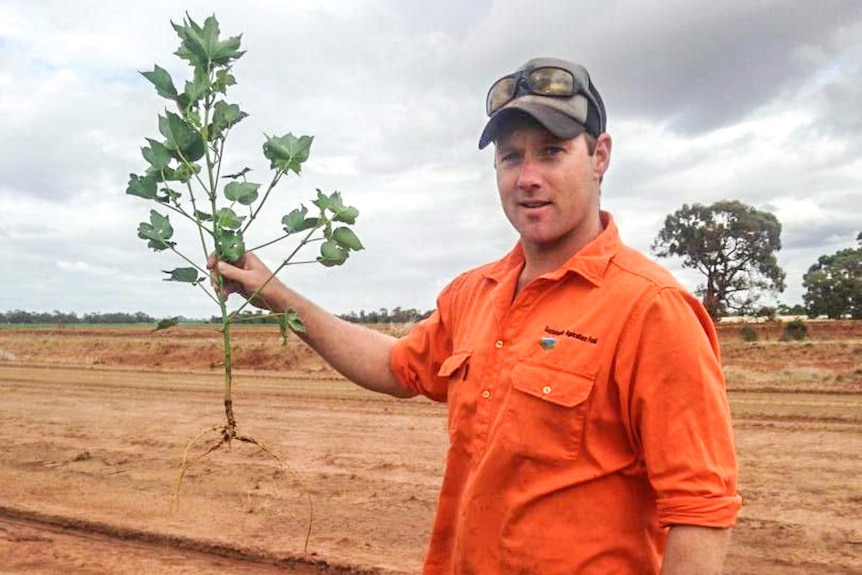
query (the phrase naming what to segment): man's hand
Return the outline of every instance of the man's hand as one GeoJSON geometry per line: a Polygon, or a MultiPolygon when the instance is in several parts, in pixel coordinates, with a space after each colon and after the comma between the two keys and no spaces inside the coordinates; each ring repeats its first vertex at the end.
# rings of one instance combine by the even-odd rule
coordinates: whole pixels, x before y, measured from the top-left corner
{"type": "Polygon", "coordinates": [[[266,265],[254,254],[246,253],[233,264],[217,260],[213,254],[209,256],[206,268],[210,269],[216,288],[221,278],[223,298],[232,293],[239,293],[256,306],[280,314],[291,307],[300,315],[307,331],[298,335],[345,377],[370,390],[399,397],[409,397],[415,394],[406,389],[396,380],[389,367],[389,356],[396,339],[390,335],[342,320],[326,311],[287,287],[275,277],[266,265]]]}
{"type": "Polygon", "coordinates": [[[271,270],[253,253],[246,253],[232,264],[222,261],[217,261],[214,254],[210,254],[206,267],[212,271],[211,281],[218,290],[220,276],[222,282],[221,297],[226,298],[233,293],[239,293],[257,307],[278,313],[286,309],[283,300],[284,286],[277,278],[273,277],[271,270]]]}

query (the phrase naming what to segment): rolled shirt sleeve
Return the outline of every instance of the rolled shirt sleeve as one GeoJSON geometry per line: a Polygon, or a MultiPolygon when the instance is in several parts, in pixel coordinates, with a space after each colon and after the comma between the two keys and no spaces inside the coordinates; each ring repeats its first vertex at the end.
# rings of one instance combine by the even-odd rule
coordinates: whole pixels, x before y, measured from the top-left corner
{"type": "Polygon", "coordinates": [[[437,298],[437,307],[430,316],[420,322],[395,344],[390,354],[390,370],[403,387],[414,393],[426,396],[435,401],[446,402],[448,394],[448,379],[440,376],[441,367],[452,350],[452,339],[445,318],[449,316],[452,294],[463,277],[459,277],[447,286],[437,298]]]}
{"type": "Polygon", "coordinates": [[[737,462],[728,400],[720,360],[718,341],[712,321],[700,303],[688,293],[673,287],[660,288],[635,312],[623,336],[624,342],[617,366],[620,381],[627,382],[628,424],[633,444],[639,448],[651,484],[656,494],[658,518],[662,526],[680,524],[713,527],[733,526],[742,501],[737,492],[737,462]]]}

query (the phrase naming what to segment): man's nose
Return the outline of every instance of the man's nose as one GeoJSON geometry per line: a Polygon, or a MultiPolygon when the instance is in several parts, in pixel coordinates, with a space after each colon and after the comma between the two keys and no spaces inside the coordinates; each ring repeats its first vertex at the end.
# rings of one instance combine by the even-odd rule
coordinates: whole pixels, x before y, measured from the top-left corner
{"type": "Polygon", "coordinates": [[[536,187],[539,185],[541,178],[539,162],[532,158],[526,157],[522,160],[518,177],[518,187],[522,189],[527,189],[536,187]]]}

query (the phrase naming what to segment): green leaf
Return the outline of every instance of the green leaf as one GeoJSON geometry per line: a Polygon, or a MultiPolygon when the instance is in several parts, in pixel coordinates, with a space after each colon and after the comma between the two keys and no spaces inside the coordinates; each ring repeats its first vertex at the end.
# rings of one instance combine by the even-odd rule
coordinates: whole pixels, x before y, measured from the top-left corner
{"type": "Polygon", "coordinates": [[[181,58],[188,60],[193,66],[203,68],[208,68],[209,57],[206,50],[203,30],[195,21],[188,17],[183,26],[171,23],[181,40],[181,47],[174,53],[181,58]]]}
{"type": "Polygon", "coordinates": [[[182,183],[186,183],[196,174],[200,172],[201,168],[198,164],[188,164],[182,163],[174,170],[167,174],[166,179],[178,181],[182,183]]]}
{"type": "Polygon", "coordinates": [[[288,308],[285,312],[277,315],[283,347],[287,345],[287,335],[288,329],[296,333],[306,333],[306,328],[297,311],[293,308],[288,308]]]}
{"type": "Polygon", "coordinates": [[[302,136],[298,138],[289,133],[280,137],[268,137],[263,147],[264,156],[271,161],[270,167],[284,172],[292,171],[298,175],[301,173],[301,166],[308,159],[313,138],[309,136],[302,136]]]}
{"type": "Polygon", "coordinates": [[[340,192],[336,191],[329,195],[327,195],[317,188],[317,199],[312,202],[322,210],[329,211],[333,214],[332,221],[341,222],[346,223],[350,225],[354,224],[359,214],[358,210],[353,207],[344,205],[340,192]]]}
{"type": "Polygon", "coordinates": [[[236,179],[246,176],[244,175],[251,171],[251,168],[245,167],[238,172],[231,174],[223,175],[221,179],[236,179]]]}
{"type": "Polygon", "coordinates": [[[261,185],[247,182],[231,182],[225,186],[224,193],[225,197],[229,200],[238,202],[243,205],[251,205],[258,197],[258,189],[261,185]]]}
{"type": "Polygon", "coordinates": [[[291,330],[297,333],[305,333],[306,329],[304,323],[298,313],[294,308],[288,308],[284,315],[291,330]]]}
{"type": "Polygon", "coordinates": [[[182,268],[177,268],[171,271],[163,270],[163,273],[171,275],[163,281],[173,281],[196,284],[199,282],[204,280],[206,278],[199,277],[198,272],[195,267],[184,267],[182,268]]]}
{"type": "Polygon", "coordinates": [[[333,200],[319,189],[317,189],[317,197],[312,203],[318,207],[322,211],[330,210],[333,204],[332,205],[333,200]]]}
{"type": "Polygon", "coordinates": [[[193,81],[186,81],[184,89],[184,94],[188,102],[186,108],[194,104],[207,95],[211,89],[208,77],[205,70],[197,69],[196,68],[193,81]]]}
{"type": "Polygon", "coordinates": [[[159,131],[166,139],[165,146],[170,150],[173,157],[180,161],[184,158],[187,162],[195,162],[205,155],[205,144],[200,134],[177,114],[170,112],[166,112],[165,116],[159,116],[159,131]]]}
{"type": "Polygon", "coordinates": [[[157,192],[157,179],[154,175],[150,174],[140,177],[135,174],[130,174],[130,178],[127,187],[126,193],[132,195],[152,200],[156,198],[157,192]]]}
{"type": "Polygon", "coordinates": [[[216,78],[213,84],[213,90],[226,95],[227,87],[236,84],[236,79],[227,69],[221,69],[216,72],[216,78]]]}
{"type": "Polygon", "coordinates": [[[350,225],[354,224],[359,214],[358,210],[355,208],[350,206],[346,206],[341,210],[336,213],[333,218],[333,221],[346,223],[350,225]]]}
{"type": "Polygon", "coordinates": [[[197,110],[193,108],[185,108],[183,116],[188,124],[198,131],[202,128],[202,124],[200,116],[197,110]]]}
{"type": "Polygon", "coordinates": [[[142,154],[145,159],[157,172],[169,166],[171,159],[171,151],[163,144],[153,139],[147,138],[147,140],[151,146],[142,148],[142,154]]]}
{"type": "Polygon", "coordinates": [[[182,41],[181,47],[174,53],[180,57],[187,60],[196,67],[207,68],[209,62],[216,64],[223,65],[242,56],[243,52],[239,50],[241,36],[233,37],[223,41],[219,40],[219,26],[215,17],[211,16],[205,20],[203,28],[190,18],[187,18],[183,25],[171,24],[182,41]]]}
{"type": "Polygon", "coordinates": [[[364,249],[359,239],[351,229],[346,227],[338,227],[332,233],[332,238],[341,246],[350,250],[356,251],[364,249]]]}
{"type": "Polygon", "coordinates": [[[281,314],[277,316],[277,321],[279,328],[282,344],[283,347],[286,347],[287,343],[287,336],[288,326],[286,314],[281,314]]]}
{"type": "Polygon", "coordinates": [[[170,203],[171,201],[175,202],[181,197],[181,193],[169,187],[164,187],[159,190],[163,195],[156,197],[156,200],[163,203],[170,203]]]}
{"type": "Polygon", "coordinates": [[[173,173],[173,169],[168,167],[157,169],[152,166],[148,166],[145,172],[144,177],[151,177],[157,183],[161,183],[167,180],[173,173]]]}
{"type": "Polygon", "coordinates": [[[142,72],[140,73],[155,86],[159,96],[172,100],[176,98],[178,94],[171,77],[167,70],[155,65],[152,72],[142,72]]]}
{"type": "Polygon", "coordinates": [[[168,318],[162,320],[158,322],[156,326],[152,331],[157,331],[167,329],[178,325],[179,321],[179,315],[174,317],[168,318]]]}
{"type": "Polygon", "coordinates": [[[318,226],[319,222],[319,218],[307,218],[308,209],[303,205],[301,208],[295,209],[281,219],[284,229],[287,233],[294,233],[313,228],[318,226]]]}
{"type": "Polygon", "coordinates": [[[338,242],[333,239],[329,239],[321,244],[321,254],[316,260],[323,265],[328,267],[340,265],[344,263],[350,254],[347,249],[341,246],[338,242]]]}
{"type": "Polygon", "coordinates": [[[191,102],[188,97],[185,93],[180,93],[176,99],[177,107],[182,110],[188,113],[191,102]]]}
{"type": "Polygon", "coordinates": [[[234,211],[229,208],[220,208],[216,214],[217,227],[232,230],[240,228],[245,217],[238,216],[234,211]]]}
{"type": "Polygon", "coordinates": [[[138,232],[138,236],[142,239],[148,240],[148,246],[156,251],[161,251],[169,248],[176,244],[173,242],[167,241],[173,236],[173,230],[168,217],[160,214],[154,210],[150,210],[150,223],[143,222],[139,224],[138,232]]]}
{"type": "Polygon", "coordinates": [[[238,105],[234,104],[228,104],[222,101],[219,101],[214,104],[213,111],[213,117],[211,127],[210,140],[221,137],[224,131],[246,118],[249,115],[242,111],[238,105]]]}
{"type": "Polygon", "coordinates": [[[243,239],[241,232],[229,230],[220,230],[216,236],[216,246],[218,258],[225,261],[232,263],[236,261],[244,254],[245,250],[243,239]]]}
{"type": "Polygon", "coordinates": [[[246,52],[238,50],[241,42],[241,36],[235,36],[219,42],[217,47],[213,53],[212,60],[215,64],[224,65],[242,56],[246,52]]]}
{"type": "Polygon", "coordinates": [[[195,210],[194,214],[197,219],[201,221],[212,221],[212,216],[210,213],[198,210],[195,210]]]}

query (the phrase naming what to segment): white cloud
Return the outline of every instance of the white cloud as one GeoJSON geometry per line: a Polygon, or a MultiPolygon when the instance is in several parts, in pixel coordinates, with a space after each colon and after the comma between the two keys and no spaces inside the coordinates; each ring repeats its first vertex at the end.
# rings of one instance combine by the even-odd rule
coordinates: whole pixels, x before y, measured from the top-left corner
{"type": "MultiPolygon", "coordinates": [[[[314,188],[339,191],[362,212],[356,230],[366,247],[341,268],[298,267],[287,270],[284,279],[334,311],[432,306],[437,292],[461,270],[501,256],[516,240],[499,207],[489,152],[475,148],[484,122],[483,99],[489,83],[535,55],[558,55],[586,63],[608,104],[615,153],[603,190],[603,205],[614,212],[625,240],[646,252],[666,215],[684,204],[734,198],[774,211],[785,226],[780,261],[788,273],[787,302],[801,301],[801,275],[818,256],[853,244],[862,219],[860,146],[862,77],[862,5],[854,0],[815,3],[747,2],[676,1],[658,6],[633,1],[606,3],[536,1],[525,11],[523,2],[503,1],[417,3],[393,0],[301,2],[235,2],[193,0],[180,7],[168,0],[135,5],[99,0],[25,2],[8,0],[0,5],[0,239],[17,282],[0,285],[0,310],[144,311],[153,315],[211,316],[211,303],[194,288],[163,281],[161,271],[180,264],[174,255],[152,252],[136,235],[138,223],[148,218],[149,203],[124,194],[129,172],[142,172],[144,138],[158,134],[156,117],[165,106],[138,72],[162,64],[181,82],[188,73],[172,54],[178,42],[168,21],[217,14],[223,35],[242,35],[246,56],[234,67],[239,83],[229,94],[250,116],[233,131],[227,169],[251,168],[253,181],[267,181],[268,171],[260,150],[265,134],[314,134],[312,156],[301,178],[290,177],[273,195],[273,210],[256,225],[255,242],[278,233],[280,215],[314,197],[314,188]]],[[[698,279],[669,261],[672,270],[692,289],[698,279]]],[[[181,242],[194,235],[174,219],[181,242]]],[[[269,261],[279,261],[285,247],[266,251],[269,261]]]]}

